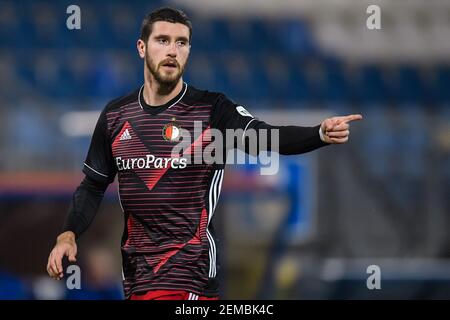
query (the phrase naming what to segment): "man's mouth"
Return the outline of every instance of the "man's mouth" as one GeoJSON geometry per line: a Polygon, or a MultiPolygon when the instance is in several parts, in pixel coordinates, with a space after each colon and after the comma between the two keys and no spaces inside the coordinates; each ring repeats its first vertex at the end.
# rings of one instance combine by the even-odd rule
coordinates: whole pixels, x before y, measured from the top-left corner
{"type": "Polygon", "coordinates": [[[172,68],[178,68],[178,66],[176,62],[166,62],[162,64],[163,67],[172,68]]]}

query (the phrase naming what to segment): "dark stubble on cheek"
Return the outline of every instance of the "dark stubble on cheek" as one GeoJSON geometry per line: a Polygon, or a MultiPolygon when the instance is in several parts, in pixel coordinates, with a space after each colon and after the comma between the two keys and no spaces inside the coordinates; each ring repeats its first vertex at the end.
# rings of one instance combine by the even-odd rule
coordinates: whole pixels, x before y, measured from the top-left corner
{"type": "Polygon", "coordinates": [[[163,95],[169,94],[174,88],[178,82],[182,75],[184,71],[184,66],[182,67],[179,66],[179,71],[175,77],[165,78],[159,71],[161,64],[157,66],[148,54],[148,50],[146,50],[145,57],[145,63],[147,68],[159,85],[158,94],[163,95]]]}

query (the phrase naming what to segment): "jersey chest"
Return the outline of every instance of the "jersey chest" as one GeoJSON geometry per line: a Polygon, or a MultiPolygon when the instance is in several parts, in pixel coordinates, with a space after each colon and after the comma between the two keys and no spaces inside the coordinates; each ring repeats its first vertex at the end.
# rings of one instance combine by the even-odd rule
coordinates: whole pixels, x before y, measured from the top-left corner
{"type": "Polygon", "coordinates": [[[155,168],[186,168],[188,161],[187,157],[193,155],[194,151],[202,151],[208,143],[206,135],[210,124],[211,106],[189,106],[178,104],[156,115],[150,113],[140,107],[129,110],[123,110],[116,121],[115,133],[112,140],[112,153],[119,171],[130,170],[143,170],[155,168]]]}

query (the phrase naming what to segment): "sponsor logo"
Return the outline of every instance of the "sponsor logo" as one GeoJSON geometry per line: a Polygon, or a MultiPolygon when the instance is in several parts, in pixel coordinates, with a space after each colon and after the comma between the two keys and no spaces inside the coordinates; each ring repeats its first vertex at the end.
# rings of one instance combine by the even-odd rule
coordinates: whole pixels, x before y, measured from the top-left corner
{"type": "Polygon", "coordinates": [[[132,138],[130,134],[128,129],[126,129],[122,134],[119,140],[121,141],[126,140],[130,140],[132,138]]]}
{"type": "Polygon", "coordinates": [[[155,168],[159,169],[166,168],[178,169],[182,169],[186,168],[187,164],[187,158],[175,158],[177,157],[167,158],[156,157],[153,155],[146,155],[145,157],[133,158],[127,158],[127,159],[120,157],[115,157],[117,167],[119,171],[127,170],[140,169],[148,169],[155,168]]]}

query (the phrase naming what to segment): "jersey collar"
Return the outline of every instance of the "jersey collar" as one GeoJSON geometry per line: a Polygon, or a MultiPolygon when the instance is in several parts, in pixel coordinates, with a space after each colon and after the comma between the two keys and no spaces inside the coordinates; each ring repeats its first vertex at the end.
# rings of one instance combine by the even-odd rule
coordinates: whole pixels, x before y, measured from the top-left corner
{"type": "Polygon", "coordinates": [[[165,104],[157,106],[153,106],[146,103],[143,96],[144,85],[142,85],[139,91],[138,98],[139,104],[142,109],[154,115],[158,114],[175,105],[179,102],[180,102],[186,93],[188,87],[186,82],[183,82],[183,86],[182,89],[179,94],[165,104]]]}

